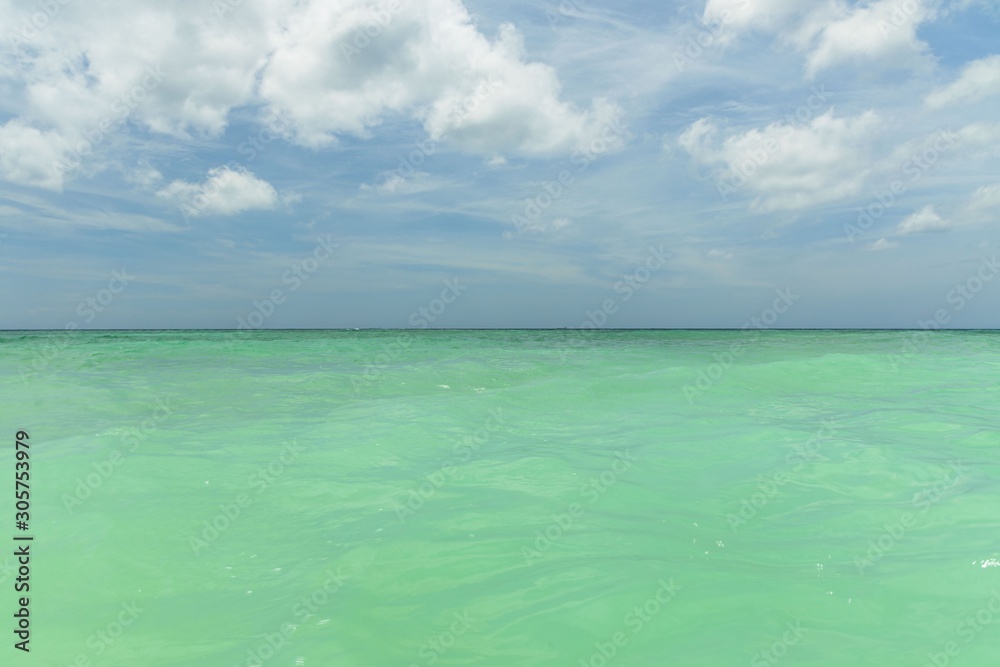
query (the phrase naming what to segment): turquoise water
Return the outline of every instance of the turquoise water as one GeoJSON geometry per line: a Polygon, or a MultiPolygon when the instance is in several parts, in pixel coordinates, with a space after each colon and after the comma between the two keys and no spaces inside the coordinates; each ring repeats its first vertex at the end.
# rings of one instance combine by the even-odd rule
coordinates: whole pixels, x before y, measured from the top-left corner
{"type": "MultiPolygon", "coordinates": [[[[14,433],[30,432],[32,502],[31,665],[340,666],[529,665],[989,665],[1000,655],[1000,334],[983,332],[490,331],[271,331],[236,338],[229,332],[0,333],[0,422],[7,438],[0,474],[12,488],[14,433]]],[[[13,557],[0,558],[0,603],[8,620],[15,607],[13,557]]],[[[13,535],[13,494],[4,490],[4,509],[13,535]]]]}

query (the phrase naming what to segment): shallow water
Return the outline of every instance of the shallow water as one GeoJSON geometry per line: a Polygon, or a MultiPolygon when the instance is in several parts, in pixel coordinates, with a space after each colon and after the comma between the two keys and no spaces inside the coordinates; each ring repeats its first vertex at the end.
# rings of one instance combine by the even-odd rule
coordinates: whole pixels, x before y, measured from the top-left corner
{"type": "MultiPolygon", "coordinates": [[[[231,332],[0,332],[0,421],[9,442],[0,472],[12,488],[14,433],[29,430],[32,455],[32,664],[412,666],[447,665],[854,665],[993,664],[1000,649],[1000,387],[1000,334],[987,332],[677,331],[266,331],[235,338],[231,332]]],[[[4,608],[14,610],[12,556],[0,560],[4,608]]]]}

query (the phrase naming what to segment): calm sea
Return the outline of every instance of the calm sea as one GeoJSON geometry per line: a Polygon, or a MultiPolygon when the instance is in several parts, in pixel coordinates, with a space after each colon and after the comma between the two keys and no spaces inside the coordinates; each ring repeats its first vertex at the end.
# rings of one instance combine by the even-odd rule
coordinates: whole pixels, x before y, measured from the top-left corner
{"type": "Polygon", "coordinates": [[[539,666],[993,665],[1000,649],[1000,334],[990,332],[812,331],[260,331],[251,333],[169,332],[0,333],[0,422],[7,441],[0,465],[7,545],[14,533],[14,440],[19,429],[31,435],[31,656],[13,650],[17,568],[11,545],[0,552],[5,664],[171,667],[308,666],[324,667],[539,666]]]}

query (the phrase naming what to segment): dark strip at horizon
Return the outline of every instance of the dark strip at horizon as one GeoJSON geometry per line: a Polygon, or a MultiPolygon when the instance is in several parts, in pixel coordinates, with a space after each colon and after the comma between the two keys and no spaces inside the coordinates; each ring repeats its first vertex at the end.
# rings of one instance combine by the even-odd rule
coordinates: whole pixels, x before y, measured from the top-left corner
{"type": "Polygon", "coordinates": [[[230,332],[239,331],[249,333],[302,331],[331,332],[374,331],[404,331],[409,332],[432,331],[546,331],[600,332],[675,331],[740,331],[755,332],[780,331],[883,332],[940,332],[1000,332],[1000,328],[951,328],[931,329],[909,328],[737,328],[582,328],[440,328],[361,327],[356,328],[275,328],[243,329],[223,328],[201,329],[186,328],[172,329],[0,329],[0,333],[46,333],[50,332],[89,333],[113,332],[117,333],[140,332],[230,332]]]}

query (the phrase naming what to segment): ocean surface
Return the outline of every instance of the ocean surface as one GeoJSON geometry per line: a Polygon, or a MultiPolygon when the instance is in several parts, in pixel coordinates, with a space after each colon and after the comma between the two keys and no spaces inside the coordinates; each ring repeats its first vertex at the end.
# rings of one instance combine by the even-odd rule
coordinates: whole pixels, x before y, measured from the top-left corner
{"type": "Polygon", "coordinates": [[[512,331],[0,332],[0,426],[7,442],[0,463],[0,515],[7,517],[0,567],[4,665],[420,667],[440,666],[796,666],[995,665],[1000,646],[1000,333],[873,331],[561,331],[512,331]],[[30,657],[14,649],[14,535],[30,535],[30,657]],[[14,444],[18,430],[30,434],[30,522],[26,531],[14,529],[14,444]]]}

